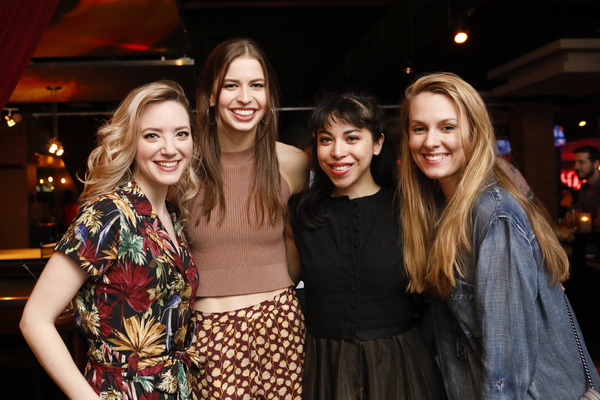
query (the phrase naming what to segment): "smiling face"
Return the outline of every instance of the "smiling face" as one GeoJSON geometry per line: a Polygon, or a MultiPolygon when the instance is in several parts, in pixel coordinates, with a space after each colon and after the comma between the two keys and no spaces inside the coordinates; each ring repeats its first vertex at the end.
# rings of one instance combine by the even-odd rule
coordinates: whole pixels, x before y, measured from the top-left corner
{"type": "Polygon", "coordinates": [[[449,197],[458,183],[460,169],[466,164],[466,157],[462,146],[461,125],[458,109],[454,102],[446,95],[428,92],[424,92],[415,96],[410,106],[408,126],[409,138],[409,146],[413,159],[418,167],[428,178],[437,180],[445,196],[449,197]]]}
{"type": "MultiPolygon", "coordinates": [[[[220,139],[241,135],[248,136],[253,139],[256,133],[257,126],[263,117],[268,103],[265,76],[260,63],[254,58],[241,57],[233,60],[230,65],[224,78],[223,85],[220,91],[217,107],[219,119],[218,131],[220,139]]],[[[211,105],[215,105],[214,94],[211,98],[211,105]]]]}
{"type": "Polygon", "coordinates": [[[169,186],[177,184],[189,164],[193,151],[193,144],[189,116],[186,110],[180,103],[173,101],[163,101],[165,102],[151,104],[142,112],[140,120],[140,129],[135,160],[139,172],[133,177],[148,197],[164,193],[165,197],[169,186]]]}
{"type": "Polygon", "coordinates": [[[379,188],[372,176],[370,168],[373,156],[380,153],[384,139],[383,134],[378,141],[374,143],[372,133],[365,128],[360,129],[342,122],[331,120],[324,128],[317,131],[317,157],[321,168],[334,184],[333,196],[348,196],[352,198],[362,197],[376,193],[379,188]]]}

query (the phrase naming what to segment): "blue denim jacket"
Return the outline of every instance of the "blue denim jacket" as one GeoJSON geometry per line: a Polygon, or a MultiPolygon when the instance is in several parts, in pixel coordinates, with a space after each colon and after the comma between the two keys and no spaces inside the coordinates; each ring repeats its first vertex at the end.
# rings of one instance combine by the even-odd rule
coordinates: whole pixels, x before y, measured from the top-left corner
{"type": "MultiPolygon", "coordinates": [[[[457,282],[448,299],[434,301],[432,305],[439,362],[449,400],[482,399],[579,399],[587,389],[587,381],[566,309],[562,286],[549,286],[540,250],[526,214],[515,198],[503,189],[492,183],[479,198],[474,208],[473,219],[472,258],[466,261],[463,278],[456,274],[457,282]]],[[[600,378],[585,347],[578,324],[575,320],[589,369],[597,391],[600,386],[600,378]]]]}

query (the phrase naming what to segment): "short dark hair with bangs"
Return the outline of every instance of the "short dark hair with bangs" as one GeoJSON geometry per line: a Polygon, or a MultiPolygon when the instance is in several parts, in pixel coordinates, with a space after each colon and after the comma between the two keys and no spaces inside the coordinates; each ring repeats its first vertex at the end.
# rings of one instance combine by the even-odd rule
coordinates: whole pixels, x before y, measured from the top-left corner
{"type": "MultiPolygon", "coordinates": [[[[313,145],[311,159],[311,164],[314,176],[310,187],[295,198],[292,204],[293,209],[304,224],[313,228],[322,225],[327,218],[320,203],[327,197],[330,196],[334,188],[333,183],[320,167],[317,156],[317,133],[332,123],[344,123],[360,129],[367,129],[372,135],[374,142],[379,140],[385,131],[385,115],[377,98],[367,93],[358,91],[335,93],[328,94],[319,102],[308,120],[308,126],[313,134],[313,145]]],[[[395,190],[396,184],[397,161],[389,140],[384,140],[380,154],[373,157],[370,167],[374,181],[380,186],[387,186],[395,190]]]]}

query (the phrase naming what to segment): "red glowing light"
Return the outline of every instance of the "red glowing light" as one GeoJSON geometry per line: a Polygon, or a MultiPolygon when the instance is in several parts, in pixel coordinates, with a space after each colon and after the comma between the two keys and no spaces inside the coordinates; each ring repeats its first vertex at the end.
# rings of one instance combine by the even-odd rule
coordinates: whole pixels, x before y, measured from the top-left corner
{"type": "Polygon", "coordinates": [[[142,45],[133,43],[125,43],[127,44],[122,44],[118,46],[121,47],[121,48],[131,50],[148,50],[150,47],[146,45],[142,45]]]}

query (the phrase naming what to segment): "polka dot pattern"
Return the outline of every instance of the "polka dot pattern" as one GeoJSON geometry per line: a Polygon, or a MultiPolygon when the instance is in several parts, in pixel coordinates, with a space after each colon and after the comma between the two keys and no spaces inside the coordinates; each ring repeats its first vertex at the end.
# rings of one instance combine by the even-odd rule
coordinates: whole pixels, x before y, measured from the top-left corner
{"type": "Polygon", "coordinates": [[[191,385],[197,389],[197,394],[200,399],[214,399],[237,400],[270,399],[300,400],[302,389],[302,373],[305,332],[303,316],[294,292],[291,288],[272,299],[247,308],[221,313],[210,313],[194,312],[192,318],[192,336],[190,351],[196,354],[198,373],[191,377],[191,385]]]}

